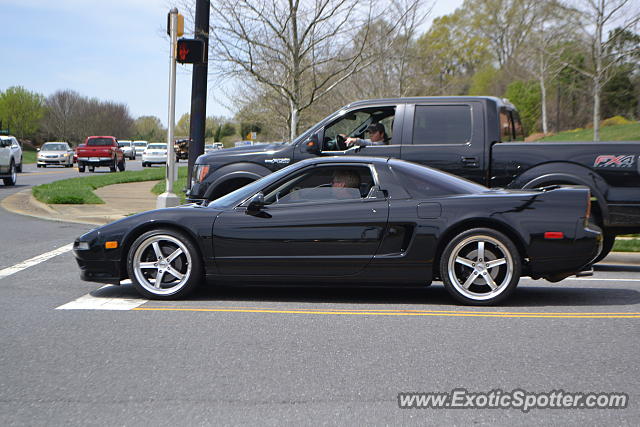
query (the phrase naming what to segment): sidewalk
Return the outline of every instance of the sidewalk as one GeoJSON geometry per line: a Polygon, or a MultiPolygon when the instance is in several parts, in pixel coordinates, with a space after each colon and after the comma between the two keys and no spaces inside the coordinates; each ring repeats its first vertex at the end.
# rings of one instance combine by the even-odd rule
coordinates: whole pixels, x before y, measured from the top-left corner
{"type": "MultiPolygon", "coordinates": [[[[54,205],[45,204],[36,200],[32,195],[30,188],[7,197],[0,203],[1,207],[11,212],[43,219],[97,225],[102,225],[125,217],[132,214],[148,210],[156,209],[156,202],[157,196],[150,191],[157,181],[146,181],[133,183],[117,184],[104,187],[94,191],[98,196],[106,202],[104,204],[54,205]]],[[[640,253],[622,252],[612,252],[599,264],[640,266],[640,253]]]]}
{"type": "Polygon", "coordinates": [[[5,198],[0,204],[3,208],[11,212],[43,219],[98,225],[102,225],[138,212],[155,209],[157,196],[151,193],[151,189],[158,181],[146,181],[132,183],[116,184],[100,188],[94,191],[97,196],[104,200],[105,204],[84,204],[54,205],[42,203],[33,197],[30,189],[19,192],[5,198]]]}

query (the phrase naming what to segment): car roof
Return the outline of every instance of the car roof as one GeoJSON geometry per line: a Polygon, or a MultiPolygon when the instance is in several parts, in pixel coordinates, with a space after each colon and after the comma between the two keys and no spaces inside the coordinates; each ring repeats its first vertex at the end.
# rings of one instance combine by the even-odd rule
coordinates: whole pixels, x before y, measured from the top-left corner
{"type": "Polygon", "coordinates": [[[390,158],[380,157],[354,156],[332,156],[330,157],[321,157],[306,159],[297,163],[301,165],[318,164],[345,163],[361,163],[386,164],[390,158]]]}
{"type": "Polygon", "coordinates": [[[441,102],[467,102],[472,101],[493,102],[499,106],[514,108],[512,104],[506,99],[490,96],[429,96],[427,97],[415,97],[393,98],[384,98],[363,100],[359,100],[351,103],[342,108],[348,108],[371,105],[372,106],[376,106],[380,104],[392,104],[413,103],[430,102],[428,101],[441,102]]]}

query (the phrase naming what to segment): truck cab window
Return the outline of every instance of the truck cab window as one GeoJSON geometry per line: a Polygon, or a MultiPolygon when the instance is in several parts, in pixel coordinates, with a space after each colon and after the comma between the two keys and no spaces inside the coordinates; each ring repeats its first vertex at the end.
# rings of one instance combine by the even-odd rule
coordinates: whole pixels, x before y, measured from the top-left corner
{"type": "Polygon", "coordinates": [[[393,143],[391,139],[395,114],[395,106],[390,107],[372,107],[348,112],[326,127],[324,133],[322,151],[342,151],[346,149],[343,140],[348,137],[364,139],[368,139],[367,128],[374,123],[379,123],[383,125],[385,130],[384,141],[386,146],[393,143]]]}
{"type": "Polygon", "coordinates": [[[415,109],[413,129],[413,144],[464,144],[470,142],[472,134],[472,124],[471,107],[468,105],[417,105],[415,109]]]}
{"type": "Polygon", "coordinates": [[[511,120],[510,114],[508,112],[505,108],[501,108],[499,116],[500,120],[500,125],[501,141],[506,142],[513,141],[514,139],[513,124],[511,120]]]}

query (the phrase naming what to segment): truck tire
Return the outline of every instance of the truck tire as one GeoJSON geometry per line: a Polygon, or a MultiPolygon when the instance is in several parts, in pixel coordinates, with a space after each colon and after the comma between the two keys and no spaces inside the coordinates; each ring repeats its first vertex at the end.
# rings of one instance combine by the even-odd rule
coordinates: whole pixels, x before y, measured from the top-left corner
{"type": "Polygon", "coordinates": [[[125,158],[123,157],[122,161],[118,163],[118,170],[121,172],[125,171],[126,166],[125,163],[125,158]]]}
{"type": "Polygon", "coordinates": [[[611,233],[603,233],[603,245],[602,249],[600,253],[593,262],[593,264],[597,263],[603,260],[612,250],[615,243],[615,239],[616,235],[611,233]]]}
{"type": "Polygon", "coordinates": [[[116,158],[114,158],[111,165],[110,166],[110,172],[116,172],[117,170],[117,163],[116,158]]]}
{"type": "Polygon", "coordinates": [[[84,165],[80,165],[78,166],[78,170],[80,173],[84,173],[85,171],[85,167],[84,165]]]}

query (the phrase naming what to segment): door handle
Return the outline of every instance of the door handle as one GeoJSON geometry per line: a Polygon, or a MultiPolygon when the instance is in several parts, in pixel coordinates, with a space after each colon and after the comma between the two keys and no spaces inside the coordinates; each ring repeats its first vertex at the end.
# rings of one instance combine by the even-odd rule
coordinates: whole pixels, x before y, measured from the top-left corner
{"type": "Polygon", "coordinates": [[[479,167],[479,159],[476,157],[463,157],[462,156],[461,161],[464,167],[475,168],[479,167]]]}

